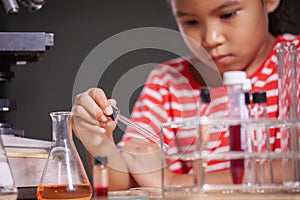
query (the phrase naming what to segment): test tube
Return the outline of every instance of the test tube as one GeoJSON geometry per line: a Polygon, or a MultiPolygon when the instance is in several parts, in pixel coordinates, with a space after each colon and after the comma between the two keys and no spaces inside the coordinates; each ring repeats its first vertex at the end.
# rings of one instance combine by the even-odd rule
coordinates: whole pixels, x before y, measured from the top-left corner
{"type": "Polygon", "coordinates": [[[98,156],[100,157],[95,157],[94,161],[93,170],[93,181],[94,197],[102,197],[102,200],[104,200],[108,195],[108,183],[109,185],[108,178],[108,169],[106,165],[107,165],[107,157],[105,156],[98,156]]]}
{"type": "MultiPolygon", "coordinates": [[[[244,98],[245,98],[243,90],[243,86],[246,81],[246,73],[243,71],[228,71],[223,74],[223,82],[227,90],[228,104],[228,114],[229,118],[242,119],[244,116],[243,111],[244,113],[245,102],[244,98]]],[[[229,125],[230,141],[230,151],[243,151],[245,147],[244,146],[245,133],[241,129],[241,124],[229,125]]],[[[243,180],[244,170],[244,159],[230,159],[230,165],[231,173],[234,184],[241,184],[243,180]]]]}

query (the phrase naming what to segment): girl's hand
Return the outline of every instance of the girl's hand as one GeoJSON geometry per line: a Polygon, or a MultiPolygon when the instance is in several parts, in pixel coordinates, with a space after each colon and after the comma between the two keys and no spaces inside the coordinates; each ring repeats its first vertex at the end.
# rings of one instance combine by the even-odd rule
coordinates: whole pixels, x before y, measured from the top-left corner
{"type": "Polygon", "coordinates": [[[107,99],[104,91],[99,88],[92,88],[77,95],[75,99],[75,102],[72,108],[73,118],[73,129],[76,135],[85,145],[91,146],[99,145],[105,139],[109,139],[114,144],[112,133],[116,126],[116,122],[112,120],[109,116],[113,113],[111,105],[116,106],[116,101],[112,99],[107,99]]]}

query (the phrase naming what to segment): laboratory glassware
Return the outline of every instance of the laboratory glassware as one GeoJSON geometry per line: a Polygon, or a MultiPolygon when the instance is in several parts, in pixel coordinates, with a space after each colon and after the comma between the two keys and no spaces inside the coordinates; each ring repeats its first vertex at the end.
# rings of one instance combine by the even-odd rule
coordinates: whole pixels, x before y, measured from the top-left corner
{"type": "Polygon", "coordinates": [[[12,171],[9,164],[2,140],[1,133],[0,136],[0,199],[3,200],[12,200],[17,199],[17,190],[13,177],[12,171]]]}
{"type": "Polygon", "coordinates": [[[89,200],[92,195],[92,188],[87,177],[86,173],[81,160],[78,153],[72,137],[72,116],[71,112],[52,112],[50,114],[52,121],[52,128],[54,142],[50,149],[47,161],[44,168],[40,183],[37,190],[37,197],[39,200],[46,199],[72,199],[89,200]]]}
{"type": "MultiPolygon", "coordinates": [[[[229,118],[241,119],[245,117],[244,110],[245,112],[245,97],[243,87],[247,79],[245,71],[229,71],[224,73],[223,78],[223,82],[227,90],[228,104],[228,112],[229,118]]],[[[245,147],[245,135],[244,130],[241,126],[241,124],[229,125],[230,141],[230,151],[244,151],[245,147]]],[[[243,180],[244,172],[244,159],[233,159],[230,161],[230,165],[232,177],[235,184],[241,184],[243,180]]]]}

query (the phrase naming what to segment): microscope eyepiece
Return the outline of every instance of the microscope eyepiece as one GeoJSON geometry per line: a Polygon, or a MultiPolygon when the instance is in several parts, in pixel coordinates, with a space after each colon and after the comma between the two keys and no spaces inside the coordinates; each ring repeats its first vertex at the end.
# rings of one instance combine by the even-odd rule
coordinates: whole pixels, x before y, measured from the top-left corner
{"type": "Polygon", "coordinates": [[[3,5],[5,9],[8,14],[14,14],[19,13],[20,9],[18,4],[16,0],[2,0],[3,5]]]}

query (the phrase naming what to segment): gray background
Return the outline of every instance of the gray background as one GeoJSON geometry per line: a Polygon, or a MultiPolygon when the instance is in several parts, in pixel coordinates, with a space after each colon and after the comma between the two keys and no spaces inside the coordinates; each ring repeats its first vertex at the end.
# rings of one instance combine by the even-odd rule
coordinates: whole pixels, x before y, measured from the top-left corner
{"type": "MultiPolygon", "coordinates": [[[[72,103],[72,90],[74,81],[77,71],[84,59],[93,48],[106,39],[120,32],[134,28],[151,26],[171,28],[176,30],[176,26],[173,18],[168,6],[164,0],[48,0],[41,11],[31,12],[22,7],[21,13],[13,16],[6,14],[2,6],[0,8],[0,31],[22,31],[55,33],[55,45],[41,57],[40,62],[32,63],[22,67],[12,67],[15,75],[11,82],[4,83],[0,83],[1,93],[1,98],[9,98],[16,99],[18,107],[17,111],[9,113],[0,113],[1,121],[10,122],[17,128],[25,130],[25,137],[46,140],[51,140],[51,121],[49,115],[50,111],[66,110],[70,110],[72,103]]],[[[168,52],[146,49],[132,52],[122,56],[114,62],[107,70],[104,77],[100,80],[99,85],[106,91],[109,97],[111,91],[119,77],[133,66],[141,65],[145,63],[158,63],[176,56],[168,52]]],[[[295,6],[295,11],[299,10],[300,1],[294,0],[295,6]]],[[[82,146],[76,141],[79,146],[79,151],[82,151],[82,146]]],[[[297,32],[299,32],[299,27],[300,20],[298,20],[297,32]]],[[[300,19],[299,13],[296,18],[300,19]]],[[[122,131],[118,130],[118,135],[122,131]]],[[[134,101],[135,97],[131,99],[134,101]]]]}
{"type": "MultiPolygon", "coordinates": [[[[31,12],[21,6],[21,12],[16,15],[7,15],[2,5],[0,3],[0,24],[1,32],[46,32],[55,34],[55,45],[42,56],[39,62],[34,63],[30,63],[24,66],[15,66],[10,69],[15,72],[15,76],[11,82],[0,83],[0,98],[8,98],[17,100],[17,111],[6,113],[0,113],[0,122],[8,122],[13,124],[15,128],[22,129],[25,131],[25,137],[44,140],[52,140],[50,112],[55,111],[70,110],[72,105],[72,91],[77,71],[83,61],[90,51],[103,41],[120,32],[135,28],[144,27],[163,27],[176,29],[176,26],[168,6],[165,0],[48,0],[41,11],[31,12]]],[[[128,53],[113,62],[106,71],[99,84],[107,93],[110,96],[115,83],[123,74],[134,66],[141,65],[147,63],[159,63],[175,56],[167,52],[145,49],[128,53]]],[[[84,148],[78,140],[74,138],[77,147],[86,167],[89,177],[91,178],[86,159],[84,148]]],[[[121,137],[122,130],[118,127],[116,131],[116,141],[121,137]]],[[[132,101],[136,98],[133,96],[132,101]]]]}
{"type": "MultiPolygon", "coordinates": [[[[7,15],[1,5],[0,8],[0,26],[3,31],[25,31],[55,33],[55,45],[41,57],[39,62],[29,64],[21,67],[17,66],[11,69],[15,72],[15,76],[10,83],[1,83],[2,89],[6,91],[1,93],[2,98],[9,98],[16,99],[18,108],[17,111],[9,113],[1,113],[2,118],[8,122],[13,123],[16,128],[24,129],[26,137],[51,140],[51,125],[49,111],[68,110],[72,107],[72,89],[77,71],[83,61],[90,51],[104,40],[123,31],[135,28],[148,26],[161,27],[176,28],[175,24],[167,4],[162,0],[90,0],[86,1],[82,0],[52,0],[46,2],[42,10],[30,13],[27,9],[22,8],[21,13],[14,16],[7,15]]],[[[156,50],[145,49],[132,52],[122,56],[114,62],[106,71],[105,76],[100,80],[99,84],[109,95],[114,85],[120,76],[132,67],[146,63],[155,62],[159,63],[174,56],[169,53],[156,50]]]]}

